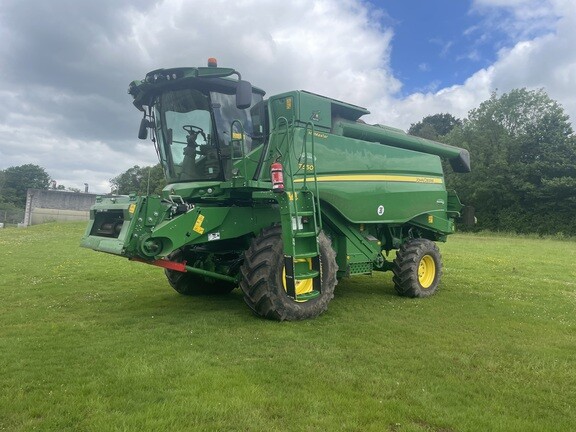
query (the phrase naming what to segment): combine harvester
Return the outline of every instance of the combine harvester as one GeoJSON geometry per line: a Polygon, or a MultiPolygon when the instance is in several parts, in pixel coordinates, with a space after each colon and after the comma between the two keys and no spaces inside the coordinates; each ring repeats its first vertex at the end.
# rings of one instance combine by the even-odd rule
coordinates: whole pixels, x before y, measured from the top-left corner
{"type": "Polygon", "coordinates": [[[212,58],[206,67],[156,69],[128,86],[135,105],[143,114],[138,137],[146,140],[149,130],[168,183],[161,195],[98,197],[82,242],[84,247],[163,267],[170,285],[180,294],[227,293],[239,285],[250,308],[259,316],[277,320],[295,320],[313,318],[327,310],[338,278],[392,270],[395,288],[401,296],[426,297],[437,291],[443,263],[435,241],[444,241],[454,230],[454,219],[463,208],[455,192],[446,190],[440,157],[448,159],[454,172],[470,172],[469,155],[466,150],[419,138],[389,127],[365,124],[360,118],[369,112],[364,108],[304,91],[293,91],[265,98],[265,92],[243,80],[235,69],[218,67],[212,58]],[[394,260],[387,260],[392,250],[397,250],[394,260]]]}

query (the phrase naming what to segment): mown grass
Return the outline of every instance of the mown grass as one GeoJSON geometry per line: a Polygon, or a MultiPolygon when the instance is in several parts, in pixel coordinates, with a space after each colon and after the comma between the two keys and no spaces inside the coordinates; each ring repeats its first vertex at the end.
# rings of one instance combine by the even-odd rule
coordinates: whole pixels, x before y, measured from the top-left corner
{"type": "Polygon", "coordinates": [[[341,280],[328,312],[314,321],[277,323],[258,319],[249,312],[236,289],[230,296],[186,298],[170,290],[160,269],[77,247],[84,225],[72,223],[0,230],[0,431],[132,431],[189,430],[212,431],[565,431],[576,430],[576,265],[576,242],[455,234],[441,248],[446,263],[442,287],[436,296],[421,301],[396,297],[389,273],[341,280]]]}

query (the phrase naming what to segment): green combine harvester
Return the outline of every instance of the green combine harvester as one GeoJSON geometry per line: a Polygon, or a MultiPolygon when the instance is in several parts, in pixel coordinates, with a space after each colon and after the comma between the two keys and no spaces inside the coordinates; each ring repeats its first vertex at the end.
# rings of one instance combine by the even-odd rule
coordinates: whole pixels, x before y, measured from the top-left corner
{"type": "Polygon", "coordinates": [[[443,264],[436,243],[455,231],[454,221],[463,207],[455,193],[446,190],[441,158],[447,159],[455,172],[470,172],[469,154],[466,150],[408,135],[398,129],[364,123],[360,118],[369,112],[365,108],[304,91],[293,91],[265,98],[265,92],[245,81],[235,69],[218,67],[214,59],[209,59],[208,66],[154,70],[128,87],[136,107],[144,113],[138,136],[146,140],[149,130],[168,183],[160,196],[101,196],[92,208],[81,246],[164,268],[168,283],[180,294],[227,293],[239,286],[249,307],[258,315],[272,320],[296,320],[312,318],[326,311],[339,278],[392,270],[395,288],[401,296],[426,297],[438,290],[443,264]],[[395,249],[395,259],[387,259],[395,249]]]}

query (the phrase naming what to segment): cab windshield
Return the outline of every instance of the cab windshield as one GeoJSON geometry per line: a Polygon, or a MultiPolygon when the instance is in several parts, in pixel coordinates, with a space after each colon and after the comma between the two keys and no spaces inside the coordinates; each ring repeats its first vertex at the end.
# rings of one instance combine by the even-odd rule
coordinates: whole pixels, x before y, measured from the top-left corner
{"type": "MultiPolygon", "coordinates": [[[[236,107],[234,95],[213,92],[205,93],[195,89],[167,90],[155,99],[154,112],[160,160],[169,182],[213,180],[223,180],[228,177],[233,158],[251,151],[253,144],[260,143],[261,139],[253,140],[254,132],[250,113],[250,109],[241,110],[236,107]],[[238,143],[243,141],[244,149],[238,149],[238,143]],[[236,148],[232,148],[233,139],[236,148]]],[[[253,97],[253,105],[263,98],[256,93],[253,97]]]]}

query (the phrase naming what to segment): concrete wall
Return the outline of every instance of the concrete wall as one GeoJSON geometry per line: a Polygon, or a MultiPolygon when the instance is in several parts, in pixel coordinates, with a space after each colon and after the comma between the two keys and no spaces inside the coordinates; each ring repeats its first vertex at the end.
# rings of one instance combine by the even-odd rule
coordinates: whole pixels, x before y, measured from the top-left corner
{"type": "Polygon", "coordinates": [[[89,208],[95,203],[96,194],[70,192],[55,190],[28,189],[27,194],[27,199],[25,216],[23,225],[28,226],[47,222],[58,221],[66,221],[89,220],[89,208]]]}

